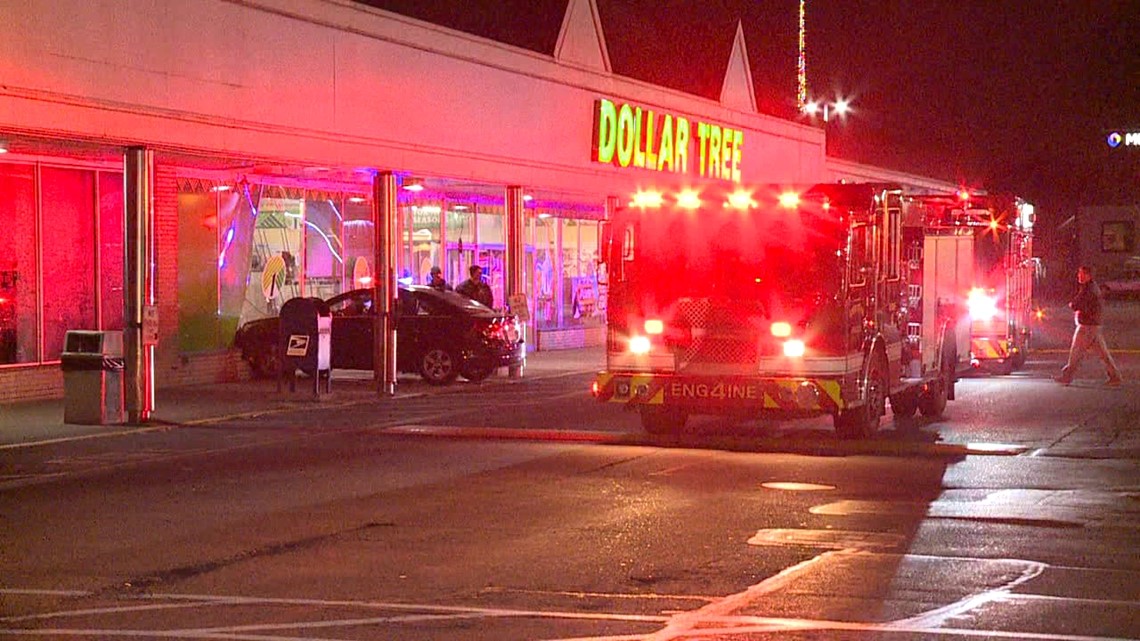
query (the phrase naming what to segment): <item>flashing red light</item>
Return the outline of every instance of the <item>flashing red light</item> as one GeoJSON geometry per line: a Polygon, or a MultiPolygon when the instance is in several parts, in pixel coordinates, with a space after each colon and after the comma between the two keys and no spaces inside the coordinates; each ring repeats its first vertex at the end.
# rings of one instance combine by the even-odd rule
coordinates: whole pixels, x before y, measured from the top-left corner
{"type": "Polygon", "coordinates": [[[778,200],[780,206],[789,209],[793,209],[799,206],[800,202],[800,195],[795,192],[784,192],[779,195],[778,200]]]}
{"type": "Polygon", "coordinates": [[[701,207],[700,195],[693,189],[681,191],[677,197],[677,206],[684,209],[695,210],[701,207]]]}
{"type": "Polygon", "coordinates": [[[793,339],[784,342],[783,347],[783,352],[785,356],[795,358],[804,356],[805,352],[805,343],[801,340],[793,339]]]}
{"type": "Polygon", "coordinates": [[[664,322],[658,319],[649,319],[644,322],[644,328],[646,333],[652,335],[661,335],[664,331],[664,322]]]}
{"type": "Polygon", "coordinates": [[[591,396],[597,397],[600,392],[600,388],[599,384],[596,380],[591,383],[591,396]]]}
{"type": "Polygon", "coordinates": [[[971,196],[969,191],[963,189],[958,192],[958,198],[962,201],[966,201],[970,200],[971,196]]]}
{"type": "Polygon", "coordinates": [[[651,348],[651,343],[649,338],[645,336],[634,336],[630,338],[629,345],[629,349],[631,353],[640,355],[647,354],[651,348]]]}
{"type": "Polygon", "coordinates": [[[978,287],[970,291],[967,298],[967,304],[970,316],[973,320],[984,321],[992,321],[998,314],[997,300],[978,287]]]}
{"type": "Polygon", "coordinates": [[[791,325],[786,322],[773,322],[769,330],[774,337],[781,337],[785,338],[791,336],[791,325]]]}

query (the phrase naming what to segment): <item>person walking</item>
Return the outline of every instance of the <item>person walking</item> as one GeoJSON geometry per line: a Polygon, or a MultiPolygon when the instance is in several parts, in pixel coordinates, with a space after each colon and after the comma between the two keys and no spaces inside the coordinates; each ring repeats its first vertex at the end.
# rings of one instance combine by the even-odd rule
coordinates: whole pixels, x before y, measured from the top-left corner
{"type": "Polygon", "coordinates": [[[1108,385],[1116,386],[1121,384],[1122,378],[1115,362],[1108,349],[1101,329],[1103,305],[1100,289],[1094,279],[1091,267],[1083,265],[1078,268],[1077,275],[1079,290],[1068,306],[1074,311],[1076,326],[1067,363],[1055,380],[1066,386],[1071,383],[1087,352],[1092,351],[1099,355],[1106,368],[1108,385]]]}
{"type": "Polygon", "coordinates": [[[443,277],[441,268],[437,266],[433,266],[430,271],[428,286],[438,291],[450,291],[451,288],[443,277]]]}
{"type": "Polygon", "coordinates": [[[478,265],[471,265],[469,268],[469,278],[461,283],[456,288],[456,292],[483,304],[488,307],[493,307],[493,295],[489,285],[482,279],[482,268],[478,265]]]}

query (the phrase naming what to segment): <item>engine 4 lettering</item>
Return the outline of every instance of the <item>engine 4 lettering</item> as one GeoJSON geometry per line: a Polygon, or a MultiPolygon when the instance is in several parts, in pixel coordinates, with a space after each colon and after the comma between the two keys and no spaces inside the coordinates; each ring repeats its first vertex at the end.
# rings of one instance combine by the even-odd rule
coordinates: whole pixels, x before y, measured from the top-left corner
{"type": "Polygon", "coordinates": [[[708,400],[732,400],[759,401],[762,397],[758,384],[749,383],[701,382],[678,382],[671,383],[669,390],[669,395],[674,398],[682,398],[708,400]]]}

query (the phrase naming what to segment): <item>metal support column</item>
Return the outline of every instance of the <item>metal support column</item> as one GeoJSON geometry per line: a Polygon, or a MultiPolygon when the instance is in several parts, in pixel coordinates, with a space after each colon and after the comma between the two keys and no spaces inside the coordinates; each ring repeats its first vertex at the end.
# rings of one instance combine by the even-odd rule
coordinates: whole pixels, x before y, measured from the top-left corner
{"type": "Polygon", "coordinates": [[[153,175],[154,167],[153,151],[142,147],[127,148],[124,158],[125,204],[124,316],[125,326],[124,336],[125,384],[124,401],[128,424],[138,425],[147,422],[154,408],[154,344],[157,338],[154,275],[155,256],[154,241],[153,175]]]}
{"type": "MultiPolygon", "coordinates": [[[[529,315],[526,311],[524,275],[524,259],[525,255],[524,236],[525,223],[524,194],[521,186],[508,186],[506,190],[506,269],[505,292],[508,305],[513,299],[517,304],[510,305],[512,313],[519,314],[524,341],[528,340],[526,329],[529,323],[529,315]]],[[[509,378],[522,378],[525,368],[525,356],[523,363],[509,368],[509,378]]]]}
{"type": "Polygon", "coordinates": [[[374,257],[373,306],[376,313],[373,326],[374,346],[373,358],[374,368],[374,379],[377,383],[378,396],[394,396],[397,381],[396,360],[396,301],[398,296],[397,275],[397,264],[399,248],[397,194],[396,175],[391,172],[379,172],[373,178],[374,257]]]}

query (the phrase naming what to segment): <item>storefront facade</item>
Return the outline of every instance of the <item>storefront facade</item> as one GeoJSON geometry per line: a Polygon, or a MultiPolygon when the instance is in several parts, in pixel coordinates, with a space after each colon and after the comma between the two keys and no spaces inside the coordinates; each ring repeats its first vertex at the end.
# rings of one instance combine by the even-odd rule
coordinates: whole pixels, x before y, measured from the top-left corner
{"type": "Polygon", "coordinates": [[[174,17],[162,3],[134,1],[33,0],[1,6],[0,103],[0,242],[0,402],[57,396],[62,392],[58,360],[66,330],[123,328],[124,149],[142,147],[153,151],[154,283],[159,322],[155,364],[157,386],[237,379],[248,375],[230,345],[239,323],[272,314],[291,296],[328,296],[368,285],[375,272],[373,176],[390,171],[398,178],[399,279],[422,284],[434,265],[454,287],[474,263],[484,267],[498,306],[505,306],[508,279],[507,189],[519,185],[525,194],[521,279],[531,318],[527,336],[533,350],[601,343],[605,305],[604,280],[596,273],[599,227],[608,203],[623,202],[640,189],[716,184],[807,183],[841,179],[887,179],[939,187],[934,181],[826,159],[822,130],[757,114],[742,35],[738,29],[720,102],[707,100],[612,74],[596,7],[590,0],[571,0],[554,55],[541,55],[341,0],[186,1],[174,17]],[[294,46],[280,47],[280,35],[288,33],[294,46]]]}

